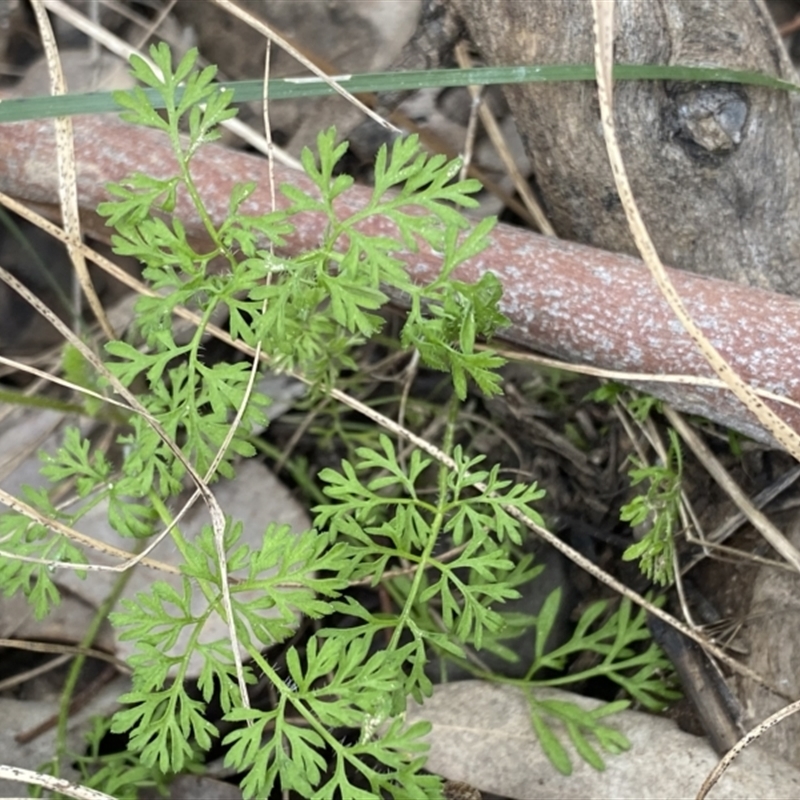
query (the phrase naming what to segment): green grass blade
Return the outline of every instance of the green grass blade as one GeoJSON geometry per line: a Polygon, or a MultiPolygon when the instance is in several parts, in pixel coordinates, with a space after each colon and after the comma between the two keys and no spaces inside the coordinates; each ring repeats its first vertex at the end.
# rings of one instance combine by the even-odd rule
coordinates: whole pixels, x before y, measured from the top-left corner
{"type": "MultiPolygon", "coordinates": [[[[337,76],[337,80],[351,93],[378,92],[477,85],[594,80],[595,73],[593,64],[472,68],[363,74],[337,76]]],[[[614,79],[619,80],[663,80],[697,82],[720,82],[759,86],[788,91],[798,91],[798,85],[760,73],[712,67],[692,67],[676,65],[631,65],[621,64],[614,67],[614,79]]],[[[4,100],[0,102],[0,122],[8,122],[85,114],[117,112],[120,108],[108,91],[50,97],[36,97],[4,100]]],[[[277,78],[269,81],[269,95],[272,100],[292,99],[328,95],[334,93],[330,86],[317,78],[277,78]]],[[[262,96],[262,80],[248,80],[220,84],[235,91],[235,102],[258,101],[262,96]]],[[[154,90],[145,90],[145,95],[155,108],[163,107],[163,102],[154,90]]]]}

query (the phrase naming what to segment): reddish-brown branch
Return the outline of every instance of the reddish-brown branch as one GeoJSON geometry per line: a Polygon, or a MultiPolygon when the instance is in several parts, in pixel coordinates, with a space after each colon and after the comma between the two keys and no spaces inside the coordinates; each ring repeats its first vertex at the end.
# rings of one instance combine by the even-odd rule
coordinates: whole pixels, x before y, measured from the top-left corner
{"type": "MultiPolygon", "coordinates": [[[[504,283],[503,309],[513,323],[503,336],[512,342],[571,361],[609,369],[645,373],[714,376],[657,291],[646,268],[636,259],[548,238],[499,224],[486,251],[460,268],[458,278],[471,281],[489,269],[504,283]]],[[[800,350],[800,303],[790,297],[672,270],[671,277],[697,323],[734,368],[754,386],[800,401],[800,367],[793,358],[800,350]]],[[[166,138],[157,132],[131,127],[109,116],[76,118],[75,133],[79,199],[88,229],[101,228],[92,211],[107,196],[103,185],[137,171],[164,177],[174,174],[175,164],[166,138]]],[[[58,193],[53,125],[47,121],[4,124],[0,137],[0,190],[35,204],[53,204],[58,193]]],[[[253,180],[259,185],[243,210],[261,213],[270,210],[269,173],[265,160],[212,145],[198,151],[191,168],[213,219],[219,223],[228,211],[228,196],[234,183],[253,180]]],[[[700,414],[764,441],[771,441],[747,410],[727,391],[691,386],[654,383],[641,387],[686,411],[700,414]]],[[[296,218],[296,230],[287,243],[287,252],[296,253],[319,244],[324,221],[320,215],[306,213],[296,218]]],[[[403,254],[411,274],[421,282],[433,277],[439,267],[435,254],[428,251],[403,254]]],[[[370,190],[356,186],[340,199],[337,211],[346,216],[362,207],[370,190]]],[[[200,221],[185,197],[176,209],[191,233],[201,234],[200,221]]],[[[310,182],[303,175],[275,166],[276,180],[310,188],[310,182]]],[[[800,411],[780,404],[772,404],[784,419],[800,431],[800,411]]],[[[366,232],[391,232],[391,222],[378,218],[363,225],[366,232]]]]}

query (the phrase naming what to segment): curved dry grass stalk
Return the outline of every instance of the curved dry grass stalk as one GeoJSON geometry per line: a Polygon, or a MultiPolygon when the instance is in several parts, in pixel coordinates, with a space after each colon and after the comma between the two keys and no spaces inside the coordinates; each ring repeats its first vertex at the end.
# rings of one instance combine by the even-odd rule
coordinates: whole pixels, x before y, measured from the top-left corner
{"type": "MultiPolygon", "coordinates": [[[[630,371],[604,369],[585,364],[577,364],[518,350],[508,350],[497,346],[489,348],[480,344],[478,349],[489,349],[509,360],[531,363],[556,369],[603,379],[628,383],[677,384],[690,386],[726,389],[726,384],[719,379],[703,377],[696,374],[639,373],[630,371]]],[[[755,387],[753,390],[759,397],[800,410],[800,403],[788,397],[755,387]]]]}
{"type": "Polygon", "coordinates": [[[79,785],[65,779],[12,766],[0,765],[0,779],[8,780],[32,786],[40,786],[78,800],[115,800],[112,796],[84,786],[79,785]]]}
{"type": "MultiPolygon", "coordinates": [[[[107,337],[112,340],[116,337],[92,283],[85,260],[76,243],[81,242],[81,233],[76,185],[76,174],[72,120],[68,117],[59,117],[54,120],[56,133],[59,195],[64,227],[67,237],[66,246],[81,287],[93,312],[107,337]]],[[[66,86],[54,34],[41,0],[33,0],[32,6],[40,32],[50,75],[52,95],[66,94],[66,86]]]]}
{"type": "Polygon", "coordinates": [[[800,711],[800,699],[781,709],[763,721],[743,736],[725,755],[705,780],[697,794],[696,800],[705,800],[709,792],[718,781],[739,754],[762,735],[785,719],[800,711]]]}
{"type": "Polygon", "coordinates": [[[15,371],[22,372],[33,375],[47,382],[61,386],[79,394],[85,395],[117,407],[129,412],[131,410],[129,406],[111,397],[107,397],[86,387],[79,385],[17,360],[0,356],[0,364],[11,367],[15,371]]]}

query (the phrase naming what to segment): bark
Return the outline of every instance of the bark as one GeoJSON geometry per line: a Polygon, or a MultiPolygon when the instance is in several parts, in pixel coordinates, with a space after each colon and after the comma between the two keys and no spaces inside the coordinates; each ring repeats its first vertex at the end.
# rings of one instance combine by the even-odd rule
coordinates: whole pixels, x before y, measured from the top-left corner
{"type": "MultiPolygon", "coordinates": [[[[797,224],[800,202],[799,96],[770,89],[719,83],[636,82],[616,83],[615,110],[622,151],[643,216],[663,261],[684,269],[795,295],[800,294],[800,228],[797,224]]],[[[636,253],[614,184],[602,137],[595,84],[584,83],[508,85],[505,91],[533,165],[535,177],[551,221],[560,237],[619,252],[636,253]]],[[[616,0],[615,60],[619,63],[672,64],[749,69],[794,81],[793,69],[761,0],[616,0]]],[[[594,63],[591,1],[517,2],[512,0],[447,0],[464,21],[488,64],[594,63]]]]}
{"type": "MultiPolygon", "coordinates": [[[[485,270],[492,270],[504,284],[503,309],[513,323],[503,336],[513,342],[569,360],[614,369],[661,374],[690,374],[714,376],[659,294],[644,266],[636,259],[533,234],[521,229],[499,224],[487,250],[461,267],[458,278],[476,281],[485,270]]],[[[690,312],[737,371],[752,384],[800,401],[800,369],[794,357],[800,348],[800,302],[786,296],[673,270],[671,275],[690,312]]],[[[108,198],[104,183],[119,180],[135,171],[166,178],[176,170],[166,136],[151,130],[134,129],[112,117],[77,117],[74,121],[79,200],[87,227],[107,237],[108,229],[92,214],[98,203],[108,198]]],[[[49,205],[57,195],[55,140],[52,121],[5,124],[0,142],[0,190],[30,203],[49,205]]],[[[243,210],[259,214],[270,208],[270,177],[266,160],[213,145],[199,149],[191,168],[213,219],[219,224],[227,213],[229,192],[235,182],[256,181],[259,187],[243,210]]],[[[650,382],[641,387],[687,411],[698,413],[763,441],[772,441],[740,403],[724,390],[650,382]]],[[[287,253],[297,253],[319,246],[326,220],[315,213],[296,217],[296,231],[287,241],[287,253]]],[[[402,253],[409,269],[419,281],[433,278],[440,263],[433,252],[402,253]]],[[[372,193],[368,187],[354,187],[341,198],[336,211],[346,216],[363,207],[372,193]]],[[[176,210],[191,235],[203,231],[196,214],[183,197],[176,210]]],[[[306,177],[275,165],[276,180],[312,189],[306,177]]],[[[394,234],[388,219],[372,219],[364,229],[375,234],[394,234]]],[[[772,404],[785,420],[800,429],[800,411],[772,404]]]]}

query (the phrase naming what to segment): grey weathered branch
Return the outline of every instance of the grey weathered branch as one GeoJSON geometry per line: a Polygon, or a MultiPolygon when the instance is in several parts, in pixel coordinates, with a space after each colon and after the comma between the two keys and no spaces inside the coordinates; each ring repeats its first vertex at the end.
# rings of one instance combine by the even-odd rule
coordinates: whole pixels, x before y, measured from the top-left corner
{"type": "MultiPolygon", "coordinates": [[[[520,345],[578,363],[639,373],[713,375],[658,293],[647,270],[637,259],[548,238],[499,224],[486,251],[460,268],[460,278],[472,281],[487,269],[496,273],[505,286],[503,309],[513,322],[503,337],[520,345]]],[[[675,270],[670,274],[695,319],[733,366],[753,385],[800,401],[800,368],[795,357],[800,350],[800,303],[789,297],[675,270]]],[[[175,165],[166,138],[157,132],[133,128],[109,116],[76,118],[75,135],[79,200],[87,229],[108,234],[92,210],[107,197],[104,184],[138,171],[160,176],[173,175],[175,165]]],[[[0,129],[0,191],[41,207],[55,204],[57,182],[53,124],[46,121],[7,124],[0,129]]],[[[212,145],[200,149],[191,166],[213,219],[220,222],[227,212],[229,192],[235,182],[255,180],[259,187],[244,209],[262,214],[270,208],[269,171],[265,160],[212,145]]],[[[699,414],[764,441],[769,439],[739,402],[726,391],[701,387],[652,383],[642,387],[683,410],[699,414]]],[[[287,241],[287,252],[296,253],[319,244],[325,221],[320,215],[305,213],[296,219],[297,230],[287,241]]],[[[422,282],[436,273],[439,264],[434,253],[401,253],[414,277],[422,282]]],[[[362,207],[371,190],[356,186],[342,197],[337,209],[344,216],[362,207]]],[[[176,209],[191,233],[201,234],[199,219],[184,197],[176,209]]],[[[309,181],[299,174],[275,166],[276,181],[293,183],[311,189],[309,181]]],[[[774,410],[800,430],[800,411],[773,402],[774,410]]],[[[364,227],[371,232],[390,232],[391,222],[375,218],[364,227]]]]}

